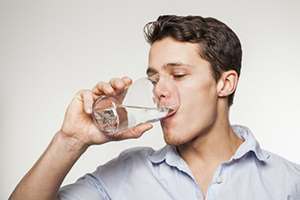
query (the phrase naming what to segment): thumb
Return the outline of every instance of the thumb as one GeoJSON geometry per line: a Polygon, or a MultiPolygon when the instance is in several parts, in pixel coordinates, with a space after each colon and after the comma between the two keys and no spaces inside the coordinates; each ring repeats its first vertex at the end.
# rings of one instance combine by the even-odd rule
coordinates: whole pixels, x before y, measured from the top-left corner
{"type": "Polygon", "coordinates": [[[131,139],[135,138],[135,139],[140,137],[147,131],[153,128],[153,125],[150,123],[142,123],[132,128],[127,129],[123,131],[118,132],[117,134],[112,136],[113,138],[113,140],[118,140],[131,139]]]}

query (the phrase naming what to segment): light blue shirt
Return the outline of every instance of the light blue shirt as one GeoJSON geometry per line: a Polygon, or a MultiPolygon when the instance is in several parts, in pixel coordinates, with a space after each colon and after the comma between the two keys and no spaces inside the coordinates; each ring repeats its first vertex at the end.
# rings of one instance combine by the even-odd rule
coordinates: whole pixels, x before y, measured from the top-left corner
{"type": "Polygon", "coordinates": [[[284,159],[279,156],[261,149],[258,143],[249,129],[242,126],[232,126],[235,133],[244,140],[230,160],[223,163],[218,167],[208,188],[207,194],[203,195],[197,182],[191,171],[186,163],[179,155],[173,146],[167,145],[163,148],[157,151],[147,147],[141,147],[129,149],[123,152],[116,158],[103,165],[99,166],[95,172],[85,175],[72,184],[62,187],[59,192],[59,198],[65,200],[99,200],[103,199],[107,200],[111,199],[116,200],[184,200],[203,200],[206,195],[206,200],[300,200],[300,166],[284,159]]]}

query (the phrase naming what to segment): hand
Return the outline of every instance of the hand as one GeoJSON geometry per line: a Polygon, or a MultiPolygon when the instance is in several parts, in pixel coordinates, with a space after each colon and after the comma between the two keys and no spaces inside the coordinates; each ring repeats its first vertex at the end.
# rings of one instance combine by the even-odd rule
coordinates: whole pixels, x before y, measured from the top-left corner
{"type": "Polygon", "coordinates": [[[138,138],[146,131],[152,128],[152,124],[148,123],[141,124],[127,130],[122,131],[113,136],[107,136],[97,128],[94,124],[91,116],[93,103],[99,96],[104,95],[113,96],[122,100],[122,96],[128,87],[131,85],[132,81],[129,77],[124,77],[122,78],[115,78],[110,80],[109,83],[104,82],[100,82],[91,90],[81,90],[77,92],[75,96],[69,105],[66,111],[63,123],[61,130],[65,135],[79,140],[83,144],[88,146],[94,144],[102,144],[110,141],[117,140],[121,140],[133,138],[138,138]]]}

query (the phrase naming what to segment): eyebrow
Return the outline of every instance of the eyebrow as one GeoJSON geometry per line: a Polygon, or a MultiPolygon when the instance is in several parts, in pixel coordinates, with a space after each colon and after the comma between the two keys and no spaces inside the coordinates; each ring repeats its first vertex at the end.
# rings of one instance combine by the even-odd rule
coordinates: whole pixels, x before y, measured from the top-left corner
{"type": "MultiPolygon", "coordinates": [[[[173,67],[180,66],[195,67],[192,65],[180,62],[170,62],[172,63],[167,63],[163,65],[163,68],[169,68],[173,67]]],[[[148,75],[152,75],[156,73],[158,73],[158,71],[154,68],[150,66],[149,66],[146,71],[147,76],[148,75]]]]}

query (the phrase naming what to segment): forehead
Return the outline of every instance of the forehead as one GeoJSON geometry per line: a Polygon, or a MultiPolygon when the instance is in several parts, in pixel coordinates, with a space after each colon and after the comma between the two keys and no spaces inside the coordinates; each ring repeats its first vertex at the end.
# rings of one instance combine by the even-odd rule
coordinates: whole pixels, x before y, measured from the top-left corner
{"type": "Polygon", "coordinates": [[[168,37],[161,40],[154,42],[151,47],[149,53],[149,58],[148,62],[149,68],[147,69],[156,70],[156,71],[163,70],[167,66],[173,67],[176,66],[186,66],[193,67],[203,65],[210,65],[207,61],[201,58],[200,53],[200,49],[199,45],[195,43],[183,42],[177,41],[169,37],[168,37]]]}

